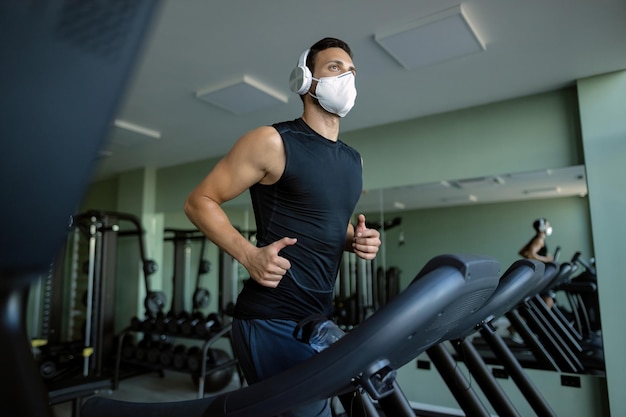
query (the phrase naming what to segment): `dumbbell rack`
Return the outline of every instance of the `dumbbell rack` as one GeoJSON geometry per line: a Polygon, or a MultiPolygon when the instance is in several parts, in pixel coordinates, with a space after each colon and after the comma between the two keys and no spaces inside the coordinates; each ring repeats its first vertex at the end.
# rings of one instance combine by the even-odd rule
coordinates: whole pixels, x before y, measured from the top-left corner
{"type": "MultiPolygon", "coordinates": [[[[119,334],[115,367],[113,379],[113,389],[117,390],[120,378],[120,369],[122,362],[122,351],[126,337],[137,333],[150,334],[192,340],[204,340],[202,347],[201,364],[198,382],[198,398],[204,398],[205,378],[213,373],[233,366],[238,373],[241,381],[243,382],[243,376],[240,370],[236,359],[232,359],[226,362],[207,369],[207,361],[210,347],[221,338],[226,337],[230,340],[231,323],[229,323],[212,330],[208,337],[204,339],[198,337],[173,334],[150,331],[138,330],[130,326],[126,328],[119,334]]],[[[173,367],[166,367],[159,363],[149,363],[137,361],[127,361],[133,365],[161,372],[166,369],[181,372],[188,372],[184,369],[177,369],[173,367]]]]}

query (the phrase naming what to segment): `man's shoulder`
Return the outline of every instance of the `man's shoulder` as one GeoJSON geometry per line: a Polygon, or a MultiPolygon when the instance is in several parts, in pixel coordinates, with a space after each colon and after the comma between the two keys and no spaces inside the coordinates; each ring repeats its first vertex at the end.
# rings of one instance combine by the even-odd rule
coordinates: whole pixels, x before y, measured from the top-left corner
{"type": "Polygon", "coordinates": [[[246,133],[245,137],[256,142],[273,141],[280,137],[280,135],[276,128],[272,125],[273,126],[260,126],[246,133]]]}
{"type": "Polygon", "coordinates": [[[307,129],[302,122],[301,124],[301,119],[295,119],[293,120],[283,121],[272,124],[272,128],[276,129],[276,131],[280,134],[291,131],[303,131],[307,129]]]}
{"type": "Polygon", "coordinates": [[[282,143],[281,136],[273,126],[261,126],[249,131],[241,137],[231,151],[252,157],[254,159],[268,155],[275,151],[282,151],[282,143]]]}

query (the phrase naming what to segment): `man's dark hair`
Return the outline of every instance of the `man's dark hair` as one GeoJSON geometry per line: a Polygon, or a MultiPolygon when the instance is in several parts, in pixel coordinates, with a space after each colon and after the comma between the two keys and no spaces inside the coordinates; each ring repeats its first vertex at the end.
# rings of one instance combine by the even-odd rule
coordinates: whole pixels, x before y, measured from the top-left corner
{"type": "Polygon", "coordinates": [[[533,222],[533,228],[538,232],[544,232],[547,221],[547,219],[543,218],[539,218],[533,222]]]}
{"type": "Polygon", "coordinates": [[[330,48],[342,48],[352,59],[352,53],[350,48],[347,43],[341,40],[334,38],[329,37],[322,39],[310,47],[309,53],[307,57],[306,64],[313,74],[314,65],[314,61],[318,53],[323,50],[330,48]]]}

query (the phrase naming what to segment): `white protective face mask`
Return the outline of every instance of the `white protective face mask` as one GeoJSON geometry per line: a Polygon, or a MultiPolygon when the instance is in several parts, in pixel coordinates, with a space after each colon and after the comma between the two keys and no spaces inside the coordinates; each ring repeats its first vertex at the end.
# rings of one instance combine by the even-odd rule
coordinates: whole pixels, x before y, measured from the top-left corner
{"type": "Polygon", "coordinates": [[[549,236],[551,235],[553,230],[552,227],[548,227],[546,231],[546,235],[549,236]]]}
{"type": "Polygon", "coordinates": [[[355,85],[355,78],[353,73],[351,71],[332,77],[312,78],[318,82],[315,91],[316,95],[310,92],[309,93],[312,97],[316,98],[324,109],[331,113],[336,114],[341,117],[347,115],[354,105],[357,93],[355,85]]]}

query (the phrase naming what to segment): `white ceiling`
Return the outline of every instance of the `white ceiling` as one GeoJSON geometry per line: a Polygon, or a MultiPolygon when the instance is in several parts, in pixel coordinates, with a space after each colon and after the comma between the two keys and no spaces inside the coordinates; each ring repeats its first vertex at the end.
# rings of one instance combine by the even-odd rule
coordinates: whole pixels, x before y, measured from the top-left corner
{"type": "Polygon", "coordinates": [[[461,4],[486,47],[485,51],[422,68],[407,71],[375,42],[376,34],[447,9],[460,3],[452,0],[320,0],[309,2],[291,0],[214,2],[206,0],[164,0],[117,118],[159,132],[162,136],[157,140],[112,127],[110,141],[97,166],[96,179],[102,179],[123,171],[147,166],[164,167],[223,155],[243,133],[258,126],[299,117],[302,109],[300,99],[288,90],[288,76],[303,50],[324,36],[338,37],[350,43],[358,71],[357,81],[358,95],[356,106],[342,122],[342,132],[558,89],[573,84],[575,80],[626,68],[626,0],[468,0],[461,4]],[[197,90],[225,83],[245,75],[290,98],[287,103],[241,115],[237,115],[197,99],[194,94],[197,90]]]}

